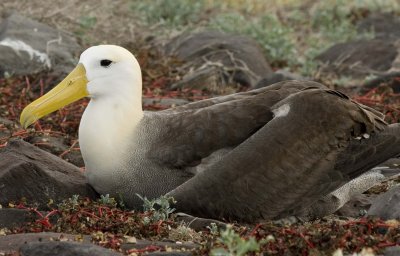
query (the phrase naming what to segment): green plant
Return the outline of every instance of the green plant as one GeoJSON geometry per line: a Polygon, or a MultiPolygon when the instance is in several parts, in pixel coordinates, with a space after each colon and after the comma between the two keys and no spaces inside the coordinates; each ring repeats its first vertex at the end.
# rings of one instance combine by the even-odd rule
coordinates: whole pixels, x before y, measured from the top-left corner
{"type": "Polygon", "coordinates": [[[251,237],[247,240],[241,238],[239,234],[238,234],[233,230],[232,225],[227,225],[227,228],[221,232],[221,235],[218,240],[227,248],[216,248],[211,250],[210,254],[213,256],[241,256],[251,252],[255,252],[260,250],[260,244],[256,241],[254,237],[251,237]]]}
{"type": "Polygon", "coordinates": [[[182,223],[180,225],[175,228],[171,228],[169,231],[168,238],[174,241],[184,241],[201,242],[202,238],[201,233],[199,233],[188,227],[188,224],[182,223]]]}
{"type": "Polygon", "coordinates": [[[97,18],[93,16],[83,16],[79,18],[78,22],[79,26],[75,32],[78,36],[82,38],[83,41],[88,42],[92,41],[92,39],[87,35],[87,31],[93,29],[97,23],[97,18]]]}
{"type": "Polygon", "coordinates": [[[214,223],[209,224],[211,225],[206,227],[210,232],[211,235],[215,236],[219,235],[218,225],[217,227],[216,223],[212,222],[214,223]]]}
{"type": "Polygon", "coordinates": [[[152,223],[158,221],[164,221],[168,219],[171,213],[175,212],[175,208],[171,208],[171,204],[177,203],[176,202],[173,197],[168,196],[164,195],[154,199],[150,200],[138,194],[136,194],[143,202],[143,211],[146,212],[151,212],[150,216],[145,219],[145,222],[150,223],[152,223]]]}
{"type": "Polygon", "coordinates": [[[104,205],[109,206],[115,207],[117,204],[116,200],[115,199],[110,197],[109,194],[105,194],[107,195],[100,195],[99,203],[104,205]]]}
{"type": "Polygon", "coordinates": [[[211,19],[209,23],[210,28],[233,34],[247,35],[255,39],[263,48],[270,62],[274,65],[279,66],[287,64],[293,64],[296,60],[294,56],[296,52],[293,41],[290,37],[292,31],[290,27],[283,25],[275,15],[264,15],[258,18],[250,19],[238,13],[228,13],[219,15],[211,19]]]}
{"type": "MultiPolygon", "coordinates": [[[[74,208],[77,207],[79,204],[79,195],[72,195],[72,197],[67,199],[67,201],[72,207],[72,209],[76,209],[74,208]]],[[[61,205],[65,203],[61,203],[60,205],[61,205]]]]}
{"type": "Polygon", "coordinates": [[[90,29],[95,26],[97,22],[97,18],[93,16],[82,16],[79,20],[79,24],[81,28],[86,30],[89,29],[90,29]]]}
{"type": "Polygon", "coordinates": [[[204,0],[153,0],[150,5],[149,2],[143,1],[139,1],[133,0],[132,2],[131,9],[141,14],[145,22],[150,25],[159,24],[172,28],[180,27],[188,25],[199,21],[201,12],[204,8],[205,2],[204,0]]]}

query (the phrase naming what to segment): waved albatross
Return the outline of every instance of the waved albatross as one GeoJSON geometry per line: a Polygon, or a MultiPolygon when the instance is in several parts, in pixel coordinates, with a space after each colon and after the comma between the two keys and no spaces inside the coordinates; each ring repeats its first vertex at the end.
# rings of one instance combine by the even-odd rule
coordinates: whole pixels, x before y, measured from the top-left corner
{"type": "Polygon", "coordinates": [[[370,108],[354,102],[345,95],[315,82],[297,81],[282,82],[265,88],[208,99],[157,112],[146,112],[142,110],[142,82],[140,66],[134,56],[121,46],[101,45],[88,48],[82,53],[77,67],[56,87],[26,107],[21,115],[21,124],[26,127],[45,115],[85,96],[92,98],[81,119],[79,130],[79,141],[86,168],[87,181],[100,193],[121,196],[128,207],[139,208],[142,204],[136,193],[151,198],[166,194],[175,197],[177,209],[198,216],[241,220],[250,222],[262,219],[275,219],[298,214],[322,197],[327,195],[345,183],[400,152],[400,128],[398,124],[388,125],[384,122],[382,114],[370,108]]]}

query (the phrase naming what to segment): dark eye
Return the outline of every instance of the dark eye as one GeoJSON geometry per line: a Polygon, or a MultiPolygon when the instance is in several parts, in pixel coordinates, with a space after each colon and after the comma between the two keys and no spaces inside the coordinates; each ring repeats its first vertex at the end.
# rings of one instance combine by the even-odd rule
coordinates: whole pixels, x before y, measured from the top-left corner
{"type": "Polygon", "coordinates": [[[109,67],[111,65],[112,61],[107,59],[104,59],[100,61],[100,65],[104,67],[109,67]]]}

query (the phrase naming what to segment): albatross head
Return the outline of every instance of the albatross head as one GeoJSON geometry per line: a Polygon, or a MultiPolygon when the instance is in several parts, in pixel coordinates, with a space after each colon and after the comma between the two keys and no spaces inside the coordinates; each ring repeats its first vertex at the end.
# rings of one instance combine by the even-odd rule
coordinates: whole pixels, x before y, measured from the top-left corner
{"type": "Polygon", "coordinates": [[[113,45],[101,45],[90,47],[81,54],[79,62],[75,69],[61,82],[45,95],[28,105],[23,111],[20,118],[21,125],[25,128],[44,116],[57,110],[66,105],[85,97],[91,97],[93,101],[104,101],[109,99],[113,102],[113,106],[118,106],[118,102],[133,104],[137,107],[141,108],[141,98],[142,82],[140,66],[134,56],[127,50],[121,47],[113,45]]]}

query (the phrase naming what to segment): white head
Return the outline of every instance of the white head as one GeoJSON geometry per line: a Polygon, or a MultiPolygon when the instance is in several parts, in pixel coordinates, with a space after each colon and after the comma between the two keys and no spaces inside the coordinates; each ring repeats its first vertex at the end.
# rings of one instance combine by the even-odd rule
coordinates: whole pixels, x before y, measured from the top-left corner
{"type": "Polygon", "coordinates": [[[132,93],[141,95],[142,85],[141,69],[135,57],[127,50],[119,46],[111,45],[101,45],[90,47],[81,54],[79,62],[85,67],[87,80],[88,80],[87,89],[90,97],[95,98],[112,96],[110,97],[122,97],[128,93],[132,93]],[[130,82],[128,83],[123,83],[122,80],[130,82]]]}
{"type": "MultiPolygon", "coordinates": [[[[108,169],[123,163],[122,159],[130,147],[130,142],[135,136],[135,128],[142,118],[143,114],[141,103],[142,86],[141,71],[138,63],[134,56],[124,48],[112,45],[102,45],[89,48],[82,53],[78,65],[68,76],[49,92],[26,107],[21,115],[21,124],[26,127],[41,117],[81,98],[88,96],[91,100],[82,117],[79,129],[79,139],[81,150],[87,169],[92,171],[87,172],[89,180],[95,179],[96,175],[93,170],[102,170],[107,173],[108,169]]],[[[104,182],[112,181],[112,173],[108,173],[104,182]]]]}
{"type": "Polygon", "coordinates": [[[25,128],[40,118],[54,111],[83,97],[91,97],[93,101],[112,101],[112,106],[126,106],[126,108],[132,108],[141,109],[142,80],[140,67],[135,57],[127,50],[121,47],[113,45],[101,45],[91,47],[84,51],[80,57],[79,63],[75,69],[61,82],[49,92],[26,107],[21,115],[21,123],[25,128]]]}

